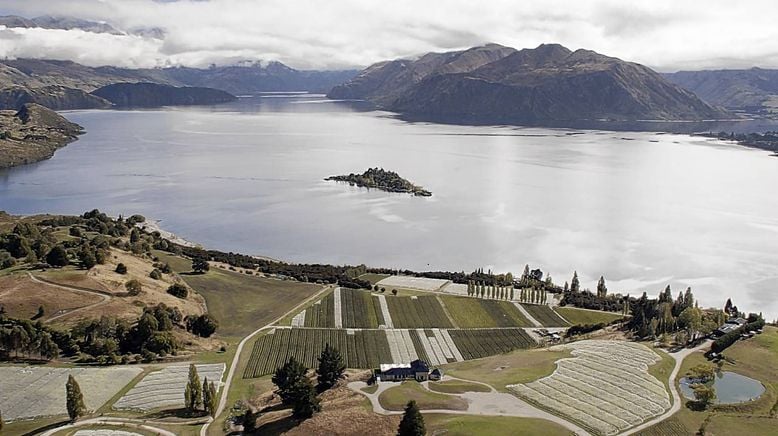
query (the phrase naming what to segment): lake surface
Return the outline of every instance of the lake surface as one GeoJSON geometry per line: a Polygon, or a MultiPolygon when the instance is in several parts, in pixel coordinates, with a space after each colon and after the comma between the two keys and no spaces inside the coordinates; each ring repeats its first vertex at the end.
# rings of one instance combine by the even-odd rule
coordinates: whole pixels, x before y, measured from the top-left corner
{"type": "MultiPolygon", "coordinates": [[[[744,402],[756,399],[764,393],[765,389],[763,385],[758,381],[748,377],[732,372],[725,371],[717,374],[712,384],[716,393],[715,404],[731,404],[744,402]]],[[[694,399],[694,392],[688,379],[684,377],[680,380],[679,385],[684,396],[689,399],[694,399]]]]}
{"type": "Polygon", "coordinates": [[[778,282],[778,159],[765,152],[686,135],[482,126],[474,127],[403,122],[385,113],[304,96],[243,99],[224,106],[140,111],[76,111],[65,114],[88,132],[44,162],[0,172],[0,209],[21,215],[44,212],[77,214],[96,207],[113,215],[138,213],[161,221],[164,228],[209,247],[302,262],[348,263],[422,270],[473,270],[480,267],[519,274],[526,263],[550,273],[561,284],[577,270],[584,286],[594,289],[599,275],[605,275],[610,291],[656,294],[670,283],[675,294],[690,285],[703,304],[722,307],[728,295],[741,310],[763,311],[771,320],[778,315],[775,287],[778,282]],[[373,165],[389,169],[433,192],[430,199],[363,189],[323,180],[326,176],[361,172],[373,165]]]}

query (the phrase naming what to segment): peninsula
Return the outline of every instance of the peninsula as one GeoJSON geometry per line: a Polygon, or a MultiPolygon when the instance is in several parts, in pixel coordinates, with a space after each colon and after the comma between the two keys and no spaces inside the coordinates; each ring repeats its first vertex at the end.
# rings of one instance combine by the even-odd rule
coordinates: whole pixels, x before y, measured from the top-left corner
{"type": "Polygon", "coordinates": [[[0,111],[0,169],[27,164],[50,158],[56,150],[75,140],[79,134],[83,133],[81,126],[70,122],[55,112],[43,106],[33,103],[28,103],[23,105],[19,111],[0,111]]]}
{"type": "Polygon", "coordinates": [[[416,196],[430,197],[432,193],[420,187],[401,177],[395,172],[391,171],[387,171],[382,168],[371,168],[360,174],[356,174],[352,173],[347,175],[333,176],[328,177],[324,180],[333,181],[346,182],[353,186],[355,185],[360,187],[373,188],[389,192],[404,193],[410,193],[416,196]]]}

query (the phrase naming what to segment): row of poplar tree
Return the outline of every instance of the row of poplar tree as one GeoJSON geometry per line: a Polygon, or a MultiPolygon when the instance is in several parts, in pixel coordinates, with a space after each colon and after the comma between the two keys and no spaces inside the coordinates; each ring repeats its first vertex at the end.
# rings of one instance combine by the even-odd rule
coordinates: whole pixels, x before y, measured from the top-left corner
{"type": "MultiPolygon", "coordinates": [[[[468,281],[467,295],[482,298],[504,300],[514,300],[515,294],[515,290],[512,285],[506,286],[496,285],[487,285],[482,281],[468,281]]],[[[519,302],[535,304],[547,304],[547,292],[536,288],[523,288],[519,290],[519,302]]]]}

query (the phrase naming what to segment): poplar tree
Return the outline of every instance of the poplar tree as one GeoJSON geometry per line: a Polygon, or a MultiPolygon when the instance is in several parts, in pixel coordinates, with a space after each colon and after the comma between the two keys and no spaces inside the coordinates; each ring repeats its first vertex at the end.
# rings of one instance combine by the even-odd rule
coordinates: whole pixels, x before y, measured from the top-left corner
{"type": "Polygon", "coordinates": [[[510,299],[513,300],[514,298],[514,289],[512,285],[511,284],[510,291],[510,299]]]}
{"type": "Polygon", "coordinates": [[[415,401],[411,400],[406,405],[404,414],[399,426],[397,436],[424,436],[426,433],[424,419],[415,401]]]}
{"type": "Polygon", "coordinates": [[[580,284],[579,279],[577,273],[577,271],[574,271],[574,274],[571,283],[570,287],[570,291],[574,293],[578,293],[580,289],[580,284]]]}
{"type": "Polygon", "coordinates": [[[80,387],[71,373],[68,377],[66,385],[66,406],[69,417],[73,421],[86,414],[86,408],[80,387]]]}
{"type": "Polygon", "coordinates": [[[203,403],[204,409],[207,413],[213,417],[215,417],[216,407],[216,391],[214,383],[208,381],[207,377],[205,377],[202,387],[203,397],[203,403]]]}
{"type": "MultiPolygon", "coordinates": [[[[604,276],[601,276],[598,282],[597,287],[597,296],[601,298],[602,298],[606,297],[607,293],[607,288],[605,283],[604,276]]],[[[669,289],[665,292],[669,295],[669,289]]]]}
{"type": "Polygon", "coordinates": [[[197,370],[194,364],[190,364],[189,371],[188,382],[185,389],[185,396],[186,408],[191,412],[195,411],[203,405],[203,394],[202,387],[197,370]]]}

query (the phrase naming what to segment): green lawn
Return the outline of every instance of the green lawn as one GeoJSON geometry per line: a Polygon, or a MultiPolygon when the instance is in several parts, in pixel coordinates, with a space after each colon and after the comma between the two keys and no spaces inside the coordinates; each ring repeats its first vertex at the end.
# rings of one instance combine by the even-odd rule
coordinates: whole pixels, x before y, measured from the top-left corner
{"type": "Polygon", "coordinates": [[[565,319],[574,325],[593,324],[603,323],[607,324],[611,322],[622,318],[624,316],[619,313],[600,311],[596,311],[581,309],[570,307],[555,307],[554,310],[565,319]]]}
{"type": "Polygon", "coordinates": [[[430,382],[428,386],[430,390],[438,392],[456,394],[468,392],[488,392],[490,391],[488,387],[481,384],[468,382],[460,380],[446,380],[448,381],[430,382]]]}
{"type": "Polygon", "coordinates": [[[387,410],[402,411],[410,400],[415,400],[420,409],[434,409],[467,410],[467,402],[459,397],[431,392],[427,390],[420,384],[414,381],[406,381],[394,387],[388,389],[380,394],[379,399],[380,404],[387,410]]]}
{"type": "Polygon", "coordinates": [[[445,296],[439,296],[456,325],[461,328],[498,327],[531,327],[532,325],[514,305],[505,301],[489,300],[465,297],[445,296]]]}
{"type": "Polygon", "coordinates": [[[169,263],[172,269],[180,275],[182,279],[206,299],[208,310],[219,322],[218,334],[222,336],[235,337],[242,337],[262,326],[271,322],[293,308],[298,304],[321,289],[319,285],[290,281],[285,281],[242,274],[213,267],[206,274],[189,274],[191,264],[190,260],[160,252],[154,252],[161,260],[169,263]]]}
{"type": "Polygon", "coordinates": [[[520,383],[527,383],[551,374],[555,369],[557,360],[571,356],[570,351],[551,351],[543,349],[534,349],[532,350],[520,350],[505,354],[468,361],[460,362],[444,365],[446,372],[452,376],[464,379],[478,381],[489,384],[499,391],[508,392],[506,385],[520,383]]]}
{"type": "MultiPolygon", "coordinates": [[[[671,382],[669,379],[671,373],[675,365],[675,361],[671,356],[664,352],[659,350],[655,350],[656,354],[660,356],[661,360],[657,363],[649,367],[649,373],[663,383],[669,395],[670,384],[671,382]]],[[[672,400],[672,395],[670,399],[672,400]]]]}
{"type": "Polygon", "coordinates": [[[445,414],[424,414],[425,425],[428,434],[444,434],[448,436],[465,436],[478,435],[501,436],[513,436],[517,435],[528,436],[568,436],[574,434],[558,424],[543,419],[497,416],[449,415],[445,414]]]}

